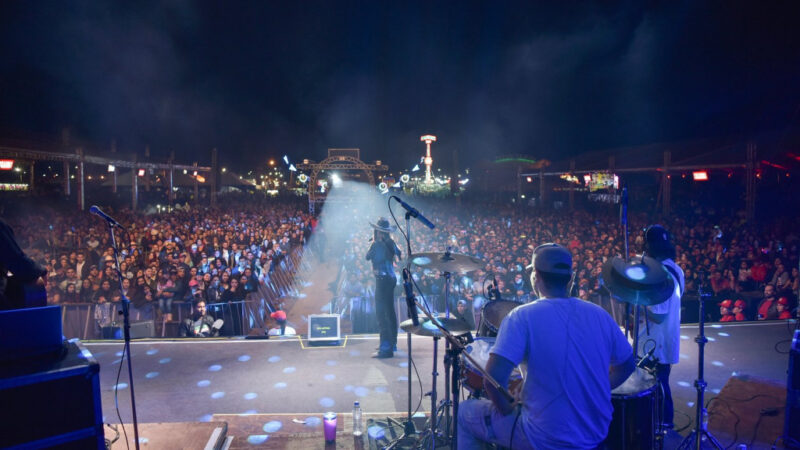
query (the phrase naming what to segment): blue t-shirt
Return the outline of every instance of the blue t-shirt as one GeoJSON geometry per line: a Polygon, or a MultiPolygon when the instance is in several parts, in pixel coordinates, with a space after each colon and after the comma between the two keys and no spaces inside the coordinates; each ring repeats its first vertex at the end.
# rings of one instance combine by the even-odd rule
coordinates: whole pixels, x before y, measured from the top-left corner
{"type": "Polygon", "coordinates": [[[523,406],[521,422],[527,436],[537,449],[595,448],[605,439],[612,416],[611,392],[609,374],[609,366],[622,364],[632,356],[632,349],[619,327],[605,310],[594,304],[574,298],[545,298],[515,308],[502,322],[495,345],[491,352],[527,369],[522,396],[523,406]]]}

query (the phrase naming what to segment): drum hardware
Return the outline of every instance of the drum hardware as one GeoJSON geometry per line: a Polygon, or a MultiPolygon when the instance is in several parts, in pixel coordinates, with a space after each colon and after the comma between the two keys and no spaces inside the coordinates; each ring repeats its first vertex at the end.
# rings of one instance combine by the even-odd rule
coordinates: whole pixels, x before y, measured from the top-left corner
{"type": "Polygon", "coordinates": [[[415,327],[411,319],[408,319],[400,323],[400,328],[404,331],[420,336],[439,337],[443,336],[441,329],[445,329],[455,335],[461,335],[470,331],[469,327],[463,320],[452,317],[448,318],[443,315],[433,316],[433,320],[428,320],[420,321],[420,325],[415,327]]]}
{"type": "Polygon", "coordinates": [[[697,393],[695,423],[695,427],[689,435],[679,445],[678,449],[686,449],[693,448],[700,450],[704,438],[709,443],[716,448],[720,450],[724,448],[714,436],[708,431],[707,426],[703,420],[703,415],[705,411],[704,396],[704,392],[707,384],[704,380],[704,347],[708,340],[704,333],[704,325],[705,321],[704,312],[704,300],[712,295],[701,284],[698,288],[698,292],[700,297],[699,306],[699,313],[698,334],[695,338],[695,341],[698,345],[698,377],[694,383],[697,393]]]}
{"type": "MultiPolygon", "coordinates": [[[[431,445],[435,448],[438,427],[434,426],[439,423],[437,417],[439,411],[434,400],[436,395],[436,363],[438,343],[438,339],[444,338],[448,344],[451,351],[470,362],[483,377],[487,381],[511,402],[513,402],[513,396],[492,377],[486,371],[468,352],[464,352],[464,339],[470,340],[469,333],[465,336],[457,336],[441,326],[431,313],[426,308],[421,311],[428,317],[428,321],[439,329],[441,336],[434,336],[434,369],[432,373],[434,377],[433,386],[431,393],[432,398],[431,419],[431,427],[420,436],[421,439],[431,437],[431,445]]],[[[450,391],[448,391],[445,401],[440,407],[444,408],[445,416],[444,425],[448,428],[452,427],[452,432],[447,429],[440,432],[444,436],[449,436],[450,448],[456,448],[457,425],[457,410],[454,414],[454,420],[448,422],[447,418],[449,413],[448,407],[451,403],[450,398],[450,391]]],[[[454,382],[452,387],[453,395],[457,395],[459,388],[458,383],[454,382]]],[[[457,409],[457,404],[453,404],[457,409]]]]}
{"type": "MultiPolygon", "coordinates": [[[[451,366],[455,365],[454,375],[459,363],[451,356],[451,352],[459,353],[464,349],[456,335],[469,331],[467,324],[460,320],[450,317],[449,306],[450,273],[464,273],[480,269],[484,263],[480,260],[466,255],[454,254],[449,251],[442,253],[422,253],[413,255],[410,246],[410,213],[405,213],[407,254],[411,256],[405,260],[406,274],[410,273],[410,267],[412,263],[420,267],[441,270],[445,279],[445,297],[446,311],[444,317],[434,317],[427,306],[420,308],[428,318],[415,327],[413,319],[402,322],[401,327],[408,335],[408,418],[404,425],[404,433],[385,448],[394,448],[402,442],[416,438],[415,444],[423,442],[430,436],[430,447],[435,448],[440,437],[447,438],[452,448],[455,448],[456,430],[456,420],[450,420],[450,406],[457,408],[457,401],[451,404],[450,389],[446,389],[446,397],[442,405],[437,408],[437,394],[436,389],[438,349],[438,340],[444,336],[446,344],[446,353],[450,356],[445,358],[446,384],[450,383],[451,366]],[[431,413],[429,430],[418,434],[412,420],[411,387],[411,367],[411,334],[430,336],[434,337],[433,367],[432,371],[433,385],[431,392],[431,413]],[[444,409],[444,431],[439,430],[439,410],[444,409]]],[[[412,295],[406,295],[409,302],[409,317],[414,317],[410,308],[417,308],[421,306],[413,294],[413,290],[407,289],[412,295]]],[[[490,377],[486,378],[497,387],[497,382],[490,377]]],[[[458,392],[459,386],[453,385],[453,392],[458,392]]],[[[500,392],[508,393],[498,386],[500,392]]]]}
{"type": "Polygon", "coordinates": [[[450,252],[448,248],[448,251],[441,253],[436,252],[430,253],[422,253],[414,254],[409,258],[411,263],[419,267],[438,270],[442,272],[462,274],[481,269],[484,265],[483,261],[477,258],[471,256],[450,252]]]}

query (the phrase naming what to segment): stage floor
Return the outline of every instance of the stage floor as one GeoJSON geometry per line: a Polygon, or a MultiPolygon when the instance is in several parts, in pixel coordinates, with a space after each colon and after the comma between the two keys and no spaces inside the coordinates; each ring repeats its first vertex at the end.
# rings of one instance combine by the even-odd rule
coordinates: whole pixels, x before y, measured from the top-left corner
{"type": "MultiPolygon", "coordinates": [[[[408,406],[408,372],[406,334],[400,334],[399,351],[390,359],[374,359],[370,357],[379,341],[375,335],[346,336],[338,347],[313,347],[298,337],[264,340],[227,339],[223,340],[157,340],[135,341],[131,344],[138,422],[178,422],[209,421],[214,414],[281,414],[288,421],[295,419],[316,423],[325,411],[349,412],[357,399],[366,413],[406,413],[408,406]]],[[[748,375],[770,379],[785,385],[788,357],[789,342],[794,322],[759,322],[707,326],[705,377],[708,384],[706,400],[717,395],[732,375],[748,375]]],[[[671,385],[676,409],[675,424],[678,429],[688,425],[684,434],[691,429],[696,393],[693,384],[697,374],[696,324],[681,327],[681,362],[672,368],[671,385]]],[[[122,346],[121,342],[87,342],[86,346],[100,363],[103,410],[106,422],[117,423],[114,394],[122,346]]],[[[412,408],[424,412],[430,411],[430,397],[420,395],[431,391],[433,355],[433,338],[412,336],[413,359],[419,375],[412,370],[412,408]]],[[[119,379],[119,405],[123,422],[131,422],[129,382],[125,365],[119,379]]],[[[444,398],[443,345],[440,340],[438,352],[438,399],[444,398]]],[[[263,428],[266,435],[270,429],[280,428],[285,424],[265,423],[263,428]]],[[[739,435],[749,438],[751,430],[739,430],[739,435]]]]}

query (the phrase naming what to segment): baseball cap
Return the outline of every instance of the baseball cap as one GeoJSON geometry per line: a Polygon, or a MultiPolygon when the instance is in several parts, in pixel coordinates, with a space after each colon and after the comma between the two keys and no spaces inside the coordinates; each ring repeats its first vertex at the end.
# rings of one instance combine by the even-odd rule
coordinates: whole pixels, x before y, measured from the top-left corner
{"type": "Polygon", "coordinates": [[[778,303],[784,305],[788,305],[788,299],[785,297],[780,297],[778,301],[778,303]]]}
{"type": "Polygon", "coordinates": [[[672,248],[669,234],[665,228],[657,223],[647,228],[645,232],[645,239],[648,245],[652,249],[668,249],[672,248]]]}
{"type": "Polygon", "coordinates": [[[746,302],[743,300],[739,299],[734,302],[734,307],[745,308],[746,308],[746,302]]]}
{"type": "Polygon", "coordinates": [[[569,251],[564,247],[558,244],[552,243],[546,243],[535,248],[533,254],[531,264],[525,268],[530,269],[534,269],[541,272],[566,275],[570,275],[572,271],[572,257],[569,251]]]}
{"type": "Polygon", "coordinates": [[[725,308],[731,308],[733,304],[732,300],[728,299],[726,299],[717,305],[725,308]]]}

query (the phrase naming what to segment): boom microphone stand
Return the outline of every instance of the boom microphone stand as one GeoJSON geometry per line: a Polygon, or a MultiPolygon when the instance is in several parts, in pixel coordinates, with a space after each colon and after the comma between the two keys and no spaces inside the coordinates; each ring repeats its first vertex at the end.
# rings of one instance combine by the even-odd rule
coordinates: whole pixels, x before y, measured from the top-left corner
{"type": "Polygon", "coordinates": [[[697,392],[695,426],[692,432],[683,440],[678,449],[688,449],[693,448],[697,450],[701,450],[701,444],[704,437],[713,446],[719,450],[724,448],[719,442],[707,429],[707,424],[704,423],[703,416],[706,411],[704,403],[704,391],[708,384],[703,379],[704,371],[704,347],[708,340],[704,333],[704,299],[712,295],[704,290],[702,282],[698,289],[699,297],[699,332],[694,341],[698,344],[698,377],[694,384],[697,392]]]}
{"type": "Polygon", "coordinates": [[[129,310],[130,300],[123,293],[122,280],[122,276],[119,259],[119,251],[115,236],[114,227],[123,227],[112,218],[103,213],[97,206],[92,206],[89,211],[95,214],[106,220],[111,238],[111,242],[114,253],[115,268],[117,273],[120,292],[123,318],[123,329],[124,341],[123,358],[127,353],[127,361],[133,423],[135,448],[139,450],[139,442],[138,425],[135,401],[134,384],[130,347],[130,315],[129,310]]]}
{"type": "MultiPolygon", "coordinates": [[[[409,440],[413,443],[417,440],[414,436],[418,435],[412,417],[412,338],[412,334],[410,330],[407,333],[407,343],[408,349],[407,360],[408,412],[407,419],[404,423],[404,433],[386,447],[387,450],[394,448],[403,442],[409,440]]],[[[411,275],[410,271],[411,259],[410,226],[411,213],[407,211],[405,215],[406,229],[406,266],[403,271],[404,286],[407,297],[410,293],[413,302],[413,291],[411,285],[411,275]]],[[[411,311],[409,307],[409,317],[416,317],[416,311],[411,311]]],[[[414,302],[414,308],[416,308],[416,302],[414,302]]]]}

